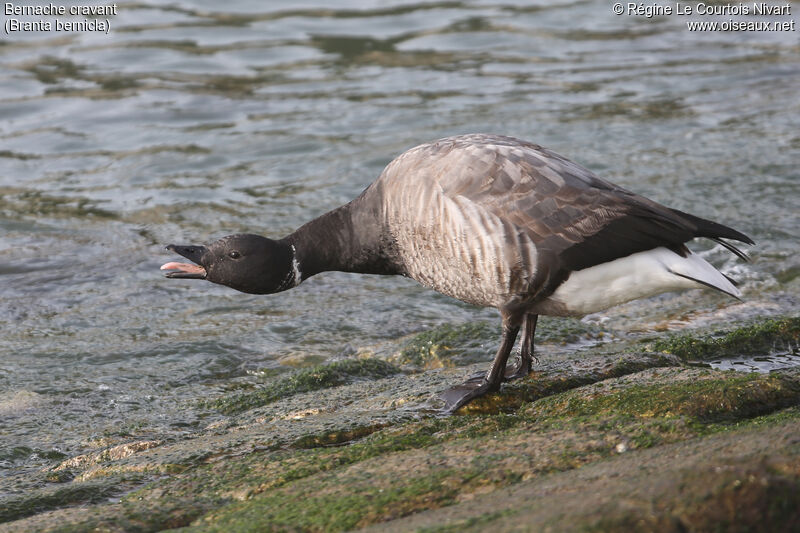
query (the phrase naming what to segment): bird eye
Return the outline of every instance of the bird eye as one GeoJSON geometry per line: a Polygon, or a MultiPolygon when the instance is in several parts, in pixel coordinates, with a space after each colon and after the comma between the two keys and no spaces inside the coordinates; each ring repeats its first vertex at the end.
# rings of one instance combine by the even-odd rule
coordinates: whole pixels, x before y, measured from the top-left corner
{"type": "Polygon", "coordinates": [[[233,259],[237,259],[241,257],[241,254],[237,251],[233,251],[229,252],[228,256],[233,259]]]}

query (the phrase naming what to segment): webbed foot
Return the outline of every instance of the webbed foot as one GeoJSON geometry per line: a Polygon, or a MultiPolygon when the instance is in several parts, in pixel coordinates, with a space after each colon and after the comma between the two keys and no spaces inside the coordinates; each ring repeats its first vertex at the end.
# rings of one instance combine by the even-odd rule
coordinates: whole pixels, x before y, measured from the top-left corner
{"type": "Polygon", "coordinates": [[[441,397],[446,402],[441,412],[448,415],[452,414],[465,404],[474,399],[492,392],[499,390],[499,385],[494,385],[482,377],[479,381],[473,376],[469,380],[462,384],[453,387],[442,393],[441,397]]]}
{"type": "Polygon", "coordinates": [[[503,331],[502,340],[488,373],[483,376],[475,374],[464,383],[446,390],[441,397],[445,401],[445,405],[441,412],[448,415],[453,413],[461,407],[473,399],[499,390],[503,381],[506,364],[520,328],[518,322],[514,322],[509,315],[503,314],[503,331]]]}

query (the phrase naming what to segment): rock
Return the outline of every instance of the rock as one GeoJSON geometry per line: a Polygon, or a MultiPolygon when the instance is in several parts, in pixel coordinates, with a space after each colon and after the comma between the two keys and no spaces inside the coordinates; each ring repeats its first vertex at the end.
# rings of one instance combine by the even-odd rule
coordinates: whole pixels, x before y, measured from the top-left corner
{"type": "MultiPolygon", "coordinates": [[[[756,352],[795,338],[796,317],[750,324],[723,334],[620,341],[565,350],[543,347],[542,361],[532,375],[448,417],[438,416],[439,394],[453,383],[485,367],[487,362],[425,370],[430,359],[395,359],[404,369],[376,358],[355,358],[272,377],[259,388],[209,400],[206,407],[227,413],[227,419],[182,440],[133,442],[65,460],[30,483],[38,488],[0,501],[0,531],[154,531],[191,525],[207,531],[256,530],[342,531],[363,528],[385,531],[510,531],[519,529],[561,531],[702,531],[713,529],[758,531],[797,530],[800,521],[800,369],[758,375],[684,366],[685,345],[717,357],[735,344],[756,352]]],[[[443,344],[455,352],[463,344],[487,342],[485,327],[440,329],[407,345],[443,344]]],[[[568,341],[557,332],[550,340],[557,347],[568,341]]]]}

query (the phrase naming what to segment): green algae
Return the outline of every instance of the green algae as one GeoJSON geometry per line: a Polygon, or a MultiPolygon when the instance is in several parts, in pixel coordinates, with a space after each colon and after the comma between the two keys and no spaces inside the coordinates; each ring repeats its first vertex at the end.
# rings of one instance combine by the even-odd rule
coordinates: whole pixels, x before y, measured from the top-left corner
{"type": "Polygon", "coordinates": [[[560,344],[564,345],[588,340],[593,341],[607,337],[607,332],[593,324],[587,323],[579,319],[564,317],[554,317],[540,316],[537,323],[536,332],[536,341],[540,342],[560,344]]]}
{"type": "Polygon", "coordinates": [[[441,430],[453,424],[446,419],[429,419],[421,422],[388,429],[346,446],[329,448],[320,442],[317,448],[296,450],[286,449],[258,452],[239,457],[234,461],[222,461],[209,465],[204,465],[153,487],[141,489],[125,497],[124,501],[131,511],[126,514],[127,519],[149,524],[153,528],[160,527],[162,516],[167,515],[173,521],[187,522],[186,516],[197,517],[197,508],[210,509],[236,500],[251,498],[263,493],[272,492],[292,482],[334,471],[373,458],[412,449],[426,447],[443,439],[447,433],[441,430]],[[154,512],[141,511],[142,507],[154,507],[154,512]],[[135,515],[131,514],[133,509],[140,509],[135,515]]]}
{"type": "Polygon", "coordinates": [[[369,435],[387,425],[378,423],[365,426],[358,426],[340,430],[328,431],[316,434],[311,434],[303,436],[292,443],[292,447],[301,448],[315,448],[323,446],[333,446],[351,442],[369,435]]]}
{"type": "Polygon", "coordinates": [[[672,418],[683,415],[704,422],[731,420],[751,417],[771,412],[786,407],[800,404],[800,382],[780,375],[745,374],[715,379],[699,379],[676,383],[643,384],[587,395],[585,391],[573,391],[549,397],[536,402],[527,409],[528,415],[541,418],[578,417],[606,415],[619,415],[648,418],[672,418]]]}
{"type": "MultiPolygon", "coordinates": [[[[368,436],[356,441],[359,434],[336,430],[326,435],[310,435],[293,444],[299,451],[280,450],[251,454],[240,459],[236,464],[229,467],[225,464],[202,467],[195,473],[201,478],[209,475],[219,481],[213,491],[218,494],[234,491],[243,483],[251,482],[259,487],[254,493],[278,487],[293,481],[378,457],[409,450],[420,449],[466,435],[473,437],[488,434],[499,429],[503,425],[491,420],[483,425],[479,419],[467,425],[451,419],[430,418],[421,421],[383,429],[375,427],[362,428],[361,431],[370,432],[368,436]],[[350,442],[348,446],[326,447],[337,442],[350,442]],[[345,440],[338,440],[339,435],[346,435],[345,440]]],[[[195,474],[190,474],[186,479],[194,478],[195,474]]],[[[501,417],[506,421],[510,417],[501,417]]]]}
{"type": "Polygon", "coordinates": [[[407,341],[392,359],[401,364],[409,364],[421,368],[439,368],[447,366],[453,366],[453,360],[458,358],[462,361],[469,361],[471,356],[485,359],[492,349],[492,344],[496,342],[499,337],[499,327],[482,321],[460,325],[443,325],[416,335],[407,341]]]}
{"type": "MultiPolygon", "coordinates": [[[[434,418],[381,430],[361,440],[345,446],[330,448],[322,444],[318,448],[295,451],[283,450],[260,452],[237,458],[234,462],[227,461],[201,467],[172,480],[164,481],[158,489],[142,489],[125,498],[126,504],[140,510],[135,514],[126,513],[126,520],[147,525],[146,529],[159,527],[164,517],[184,525],[198,516],[198,508],[206,509],[232,504],[235,500],[260,498],[262,494],[273,494],[290,484],[310,478],[310,485],[316,487],[312,492],[319,490],[318,483],[326,483],[324,475],[341,471],[349,466],[409,451],[425,449],[454,440],[473,439],[495,434],[519,423],[514,417],[503,415],[496,417],[476,417],[468,423],[451,418],[445,419],[434,418]],[[155,507],[152,514],[140,509],[149,506],[155,507]]],[[[415,491],[440,491],[439,485],[419,482],[386,494],[405,497],[415,491]]],[[[333,506],[332,514],[339,504],[337,498],[320,500],[317,504],[325,508],[333,506]]],[[[314,529],[314,520],[308,523],[300,521],[295,526],[314,529]]],[[[377,501],[385,501],[383,493],[378,491],[377,501]]],[[[281,502],[282,506],[297,504],[281,502]]],[[[234,524],[225,525],[235,530],[234,524]]],[[[285,496],[293,502],[294,496],[285,496]]],[[[468,477],[475,474],[463,473],[468,477]]],[[[271,502],[275,505],[275,496],[271,502]]]]}
{"type": "Polygon", "coordinates": [[[609,357],[600,368],[562,371],[548,375],[538,372],[533,372],[524,379],[505,384],[500,392],[475,399],[457,412],[465,414],[511,412],[516,410],[525,403],[602,381],[640,372],[647,369],[675,366],[679,362],[674,358],[656,353],[620,353],[609,357]]]}
{"type": "Polygon", "coordinates": [[[700,427],[695,427],[699,434],[711,434],[749,428],[749,429],[766,428],[794,421],[800,420],[800,405],[795,405],[790,407],[749,418],[707,423],[700,427]]]}
{"type": "Polygon", "coordinates": [[[768,354],[777,350],[787,352],[796,351],[800,340],[800,317],[787,317],[761,321],[729,331],[719,331],[710,335],[698,335],[690,334],[672,335],[665,339],[660,339],[652,343],[652,350],[674,354],[684,360],[703,360],[735,356],[768,354]]]}
{"type": "Polygon", "coordinates": [[[361,379],[378,379],[388,377],[401,372],[399,368],[385,361],[372,358],[364,359],[349,359],[312,367],[298,371],[287,376],[281,376],[274,382],[260,389],[250,392],[232,395],[204,402],[205,407],[212,408],[227,414],[233,414],[271,403],[283,398],[302,393],[340,386],[361,379]]]}
{"type": "Polygon", "coordinates": [[[57,218],[73,218],[95,217],[105,219],[118,219],[120,214],[97,206],[97,201],[82,197],[60,196],[50,195],[40,191],[12,191],[0,196],[0,209],[9,212],[13,212],[25,216],[36,214],[57,218]]]}
{"type": "Polygon", "coordinates": [[[43,488],[14,498],[4,500],[0,510],[0,523],[18,519],[53,509],[75,504],[88,504],[106,501],[110,498],[121,494],[125,490],[120,488],[121,480],[105,479],[97,481],[78,482],[43,488]]]}
{"type": "Polygon", "coordinates": [[[346,531],[370,524],[408,515],[418,510],[445,505],[454,502],[461,492],[461,488],[476,476],[477,472],[466,473],[442,470],[426,476],[400,478],[390,486],[371,483],[368,477],[354,481],[350,487],[342,486],[335,477],[318,487],[269,493],[245,502],[237,502],[207,516],[197,523],[205,531],[277,531],[296,530],[325,532],[330,531],[346,531]]]}

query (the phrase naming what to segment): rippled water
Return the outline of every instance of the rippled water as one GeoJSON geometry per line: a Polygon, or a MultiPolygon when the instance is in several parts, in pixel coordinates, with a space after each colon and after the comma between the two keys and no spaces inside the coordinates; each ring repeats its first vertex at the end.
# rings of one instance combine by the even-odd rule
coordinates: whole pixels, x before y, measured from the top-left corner
{"type": "Polygon", "coordinates": [[[781,353],[772,355],[755,357],[738,358],[718,360],[709,362],[709,366],[715,368],[722,370],[735,370],[749,372],[767,373],[776,369],[789,368],[800,366],[800,356],[790,353],[781,353]]]}
{"type": "Polygon", "coordinates": [[[634,303],[596,318],[631,331],[789,312],[797,305],[800,283],[799,249],[800,59],[797,33],[689,33],[681,17],[615,16],[606,1],[493,2],[309,1],[298,2],[206,1],[119,3],[109,34],[48,32],[3,35],[0,47],[0,476],[44,465],[105,440],[177,436],[207,422],[195,403],[260,369],[298,366],[329,359],[443,322],[495,318],[493,310],[477,310],[421,288],[409,280],[327,273],[286,294],[252,297],[206,283],[163,279],[157,267],[174,257],[163,249],[168,242],[199,243],[242,230],[280,238],[307,220],[355,197],[394,156],[417,143],[452,134],[478,131],[511,134],[544,144],[621,184],[677,208],[728,223],[756,238],[752,264],[742,265],[715,249],[708,249],[710,259],[743,282],[745,304],[699,291],[634,303]]]}

